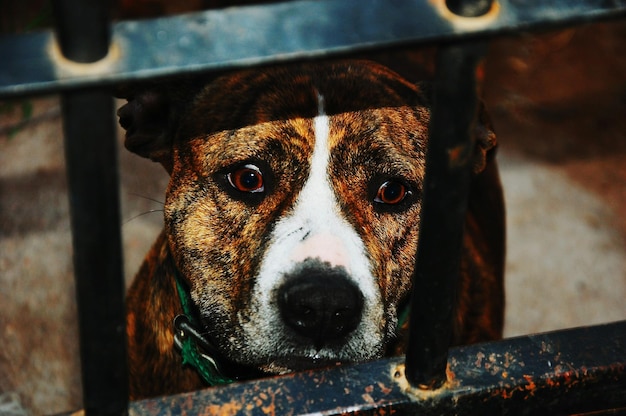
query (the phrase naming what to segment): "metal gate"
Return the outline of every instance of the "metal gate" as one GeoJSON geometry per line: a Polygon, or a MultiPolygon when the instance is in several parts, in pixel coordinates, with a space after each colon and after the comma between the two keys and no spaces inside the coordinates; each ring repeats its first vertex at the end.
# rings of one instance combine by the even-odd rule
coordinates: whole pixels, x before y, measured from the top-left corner
{"type": "MultiPolygon", "coordinates": [[[[57,18],[56,39],[51,31],[0,38],[0,99],[50,93],[62,93],[79,315],[84,407],[87,414],[364,414],[626,414],[626,321],[449,349],[442,341],[450,328],[436,308],[449,304],[450,292],[427,287],[436,302],[414,304],[413,313],[427,307],[432,321],[413,320],[407,357],[254,381],[165,398],[128,403],[118,189],[112,102],[108,88],[116,84],[184,73],[191,74],[345,55],[394,47],[438,42],[439,46],[427,179],[441,184],[439,190],[423,201],[423,217],[431,224],[453,224],[445,235],[425,230],[420,239],[431,252],[419,254],[425,258],[450,255],[444,248],[459,236],[464,222],[457,207],[465,204],[464,190],[467,167],[453,171],[436,160],[450,148],[469,143],[468,130],[476,109],[476,68],[489,38],[513,32],[556,28],[585,22],[626,16],[626,0],[431,0],[304,0],[212,11],[152,20],[109,23],[106,3],[95,0],[59,0],[54,3],[57,18]],[[460,197],[447,194],[446,189],[460,189],[460,197]]],[[[454,280],[457,274],[420,260],[421,274],[454,280]]],[[[415,279],[415,288],[429,284],[415,279]]]]}

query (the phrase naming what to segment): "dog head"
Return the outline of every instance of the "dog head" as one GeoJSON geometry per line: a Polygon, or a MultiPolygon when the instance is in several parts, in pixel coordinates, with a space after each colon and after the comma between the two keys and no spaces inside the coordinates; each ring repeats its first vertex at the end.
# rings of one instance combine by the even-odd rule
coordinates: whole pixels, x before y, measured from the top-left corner
{"type": "MultiPolygon", "coordinates": [[[[398,337],[398,313],[409,295],[418,241],[421,199],[430,111],[428,98],[421,87],[409,83],[387,69],[367,61],[295,66],[232,73],[188,90],[153,88],[136,95],[120,111],[121,124],[127,129],[126,147],[163,164],[171,176],[165,203],[165,227],[176,266],[187,283],[205,329],[220,351],[233,361],[274,373],[331,365],[338,362],[358,362],[381,357],[398,337]]],[[[485,152],[494,145],[492,132],[477,128],[476,169],[484,164],[485,152]]]]}

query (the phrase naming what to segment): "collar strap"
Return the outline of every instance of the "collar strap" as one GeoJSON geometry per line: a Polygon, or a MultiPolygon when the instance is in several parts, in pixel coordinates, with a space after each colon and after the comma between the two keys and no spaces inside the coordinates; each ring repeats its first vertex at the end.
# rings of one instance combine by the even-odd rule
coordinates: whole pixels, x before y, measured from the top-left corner
{"type": "Polygon", "coordinates": [[[404,325],[408,322],[411,308],[411,303],[407,301],[407,304],[403,307],[398,315],[398,319],[396,327],[396,329],[398,332],[403,329],[404,325]]]}
{"type": "Polygon", "coordinates": [[[195,320],[192,312],[191,299],[189,294],[182,282],[180,278],[178,270],[176,270],[175,275],[176,287],[183,311],[183,314],[176,317],[174,321],[175,332],[174,341],[181,354],[183,367],[187,365],[195,369],[202,379],[208,386],[212,386],[232,383],[235,380],[224,376],[220,368],[220,364],[214,356],[218,356],[219,354],[216,349],[198,330],[199,325],[195,320]]]}

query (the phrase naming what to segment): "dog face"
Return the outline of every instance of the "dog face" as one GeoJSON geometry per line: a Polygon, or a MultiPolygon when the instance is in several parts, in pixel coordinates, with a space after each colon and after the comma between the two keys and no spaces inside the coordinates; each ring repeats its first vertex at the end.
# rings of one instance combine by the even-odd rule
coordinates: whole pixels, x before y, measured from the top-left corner
{"type": "Polygon", "coordinates": [[[398,311],[409,293],[417,248],[425,154],[430,113],[423,91],[386,69],[371,63],[350,63],[314,66],[295,66],[227,75],[204,86],[174,120],[169,114],[169,131],[147,145],[137,130],[128,147],[163,164],[171,173],[165,204],[165,229],[178,270],[190,287],[191,296],[210,338],[225,356],[236,362],[274,373],[380,358],[397,336],[398,311]]]}

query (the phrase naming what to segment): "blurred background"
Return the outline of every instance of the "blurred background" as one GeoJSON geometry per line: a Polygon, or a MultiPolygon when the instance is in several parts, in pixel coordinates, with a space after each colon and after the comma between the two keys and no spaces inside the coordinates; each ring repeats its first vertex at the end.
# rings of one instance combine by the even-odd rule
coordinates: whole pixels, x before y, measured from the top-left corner
{"type": "MultiPolygon", "coordinates": [[[[626,319],[626,21],[589,24],[559,31],[517,35],[492,41],[485,64],[484,98],[500,141],[499,160],[507,207],[507,306],[505,336],[511,336],[626,319]]],[[[0,414],[50,414],[81,408],[76,317],[59,97],[40,97],[0,103],[0,346],[0,414]]],[[[162,226],[162,203],[168,178],[162,167],[125,151],[121,131],[119,135],[122,208],[126,279],[129,283],[162,226]]],[[[17,33],[45,27],[51,20],[48,0],[11,1],[0,0],[0,33],[17,33]]],[[[119,18],[147,17],[219,6],[226,2],[121,0],[112,11],[119,18]]],[[[404,74],[426,76],[432,71],[433,47],[372,56],[404,74]]]]}

